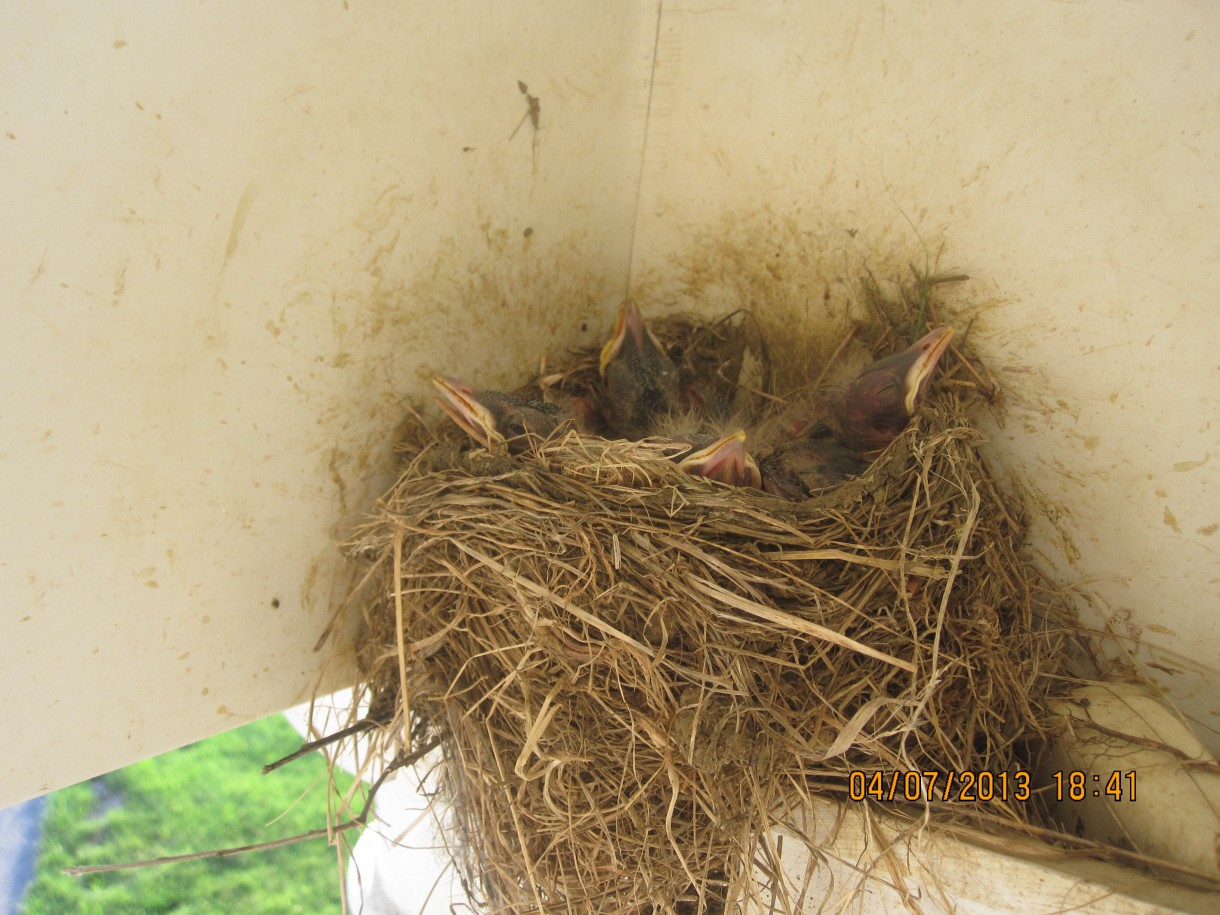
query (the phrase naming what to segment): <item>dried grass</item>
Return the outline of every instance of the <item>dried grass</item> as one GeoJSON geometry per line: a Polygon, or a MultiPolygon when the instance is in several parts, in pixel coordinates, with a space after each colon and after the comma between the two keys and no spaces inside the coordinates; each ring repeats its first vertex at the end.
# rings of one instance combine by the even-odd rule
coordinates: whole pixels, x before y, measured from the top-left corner
{"type": "MultiPolygon", "coordinates": [[[[977,449],[980,438],[965,414],[967,401],[994,394],[966,341],[945,358],[925,409],[865,476],[804,504],[687,477],[666,459],[672,447],[566,434],[514,459],[476,449],[454,429],[413,418],[402,446],[405,470],[347,549],[368,571],[356,599],[364,616],[359,648],[364,690],[389,753],[433,740],[442,748],[444,780],[469,888],[490,912],[720,912],[741,902],[764,829],[814,794],[842,795],[850,771],[1008,771],[1028,767],[1026,744],[1044,730],[1046,697],[1059,680],[1066,616],[1018,552],[1024,531],[1020,510],[998,490],[977,449]]],[[[718,391],[759,415],[775,408],[766,349],[746,314],[717,323],[675,318],[657,328],[685,369],[718,379],[718,391]],[[760,367],[748,390],[733,390],[743,359],[760,367]]],[[[932,284],[923,278],[922,292],[875,314],[854,333],[877,353],[914,338],[932,284]]],[[[548,380],[578,394],[594,383],[596,353],[579,352],[548,380]]],[[[1019,825],[1037,814],[1036,804],[987,803],[987,817],[1019,825]]]]}

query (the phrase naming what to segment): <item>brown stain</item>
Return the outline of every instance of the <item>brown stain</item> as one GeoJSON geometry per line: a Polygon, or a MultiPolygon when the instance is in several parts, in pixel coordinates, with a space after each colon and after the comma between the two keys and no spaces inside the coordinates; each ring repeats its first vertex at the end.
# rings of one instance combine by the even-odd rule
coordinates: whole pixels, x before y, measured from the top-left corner
{"type": "Polygon", "coordinates": [[[1060,503],[1050,503],[1045,496],[1038,503],[1046,513],[1046,518],[1059,537],[1063,556],[1070,565],[1074,566],[1079,564],[1082,558],[1082,552],[1075,542],[1071,527],[1064,520],[1068,514],[1060,503]]]}
{"type": "Polygon", "coordinates": [[[1173,465],[1174,472],[1189,472],[1204,466],[1210,461],[1210,452],[1207,452],[1202,459],[1177,462],[1173,465]]]}
{"type": "Polygon", "coordinates": [[[335,485],[341,511],[346,512],[348,508],[347,497],[347,484],[342,468],[348,455],[341,447],[337,446],[331,451],[328,467],[330,479],[335,485]]]}
{"type": "Polygon", "coordinates": [[[327,555],[317,555],[308,562],[299,591],[300,607],[309,607],[322,597],[324,589],[320,587],[324,570],[331,551],[327,551],[327,555]]]}
{"type": "Polygon", "coordinates": [[[1165,507],[1163,511],[1163,523],[1176,533],[1181,533],[1181,529],[1176,518],[1169,508],[1165,507]]]}
{"type": "MultiPolygon", "coordinates": [[[[812,380],[823,375],[832,382],[869,359],[871,352],[907,345],[919,335],[914,328],[893,326],[884,339],[856,339],[833,366],[826,364],[854,322],[874,312],[876,298],[897,299],[901,285],[910,283],[912,271],[935,274],[956,264],[942,263],[943,238],[933,230],[920,237],[904,224],[882,231],[863,232],[850,219],[789,214],[766,209],[753,212],[731,212],[695,231],[686,249],[662,264],[651,265],[635,283],[631,293],[649,313],[670,309],[712,316],[738,308],[750,309],[760,342],[773,371],[773,390],[781,395],[809,385],[812,380]]],[[[978,312],[978,292],[969,282],[938,286],[935,299],[964,317],[978,312]]],[[[937,322],[934,311],[924,314],[927,326],[937,322]]]]}
{"type": "Polygon", "coordinates": [[[588,261],[582,236],[577,234],[542,247],[535,233],[527,245],[521,244],[523,230],[486,221],[479,226],[482,245],[472,251],[469,243],[452,237],[441,241],[433,271],[410,282],[406,295],[413,304],[412,327],[415,332],[412,350],[427,349],[414,374],[417,390],[424,390],[434,373],[454,374],[485,386],[515,388],[532,379],[541,361],[553,352],[598,341],[611,325],[615,306],[617,278],[608,277],[588,261]],[[472,352],[483,358],[472,362],[472,352]]]}
{"type": "Polygon", "coordinates": [[[252,180],[246,186],[236,205],[227,242],[223,263],[227,265],[236,252],[249,213],[259,192],[257,185],[252,180]]]}

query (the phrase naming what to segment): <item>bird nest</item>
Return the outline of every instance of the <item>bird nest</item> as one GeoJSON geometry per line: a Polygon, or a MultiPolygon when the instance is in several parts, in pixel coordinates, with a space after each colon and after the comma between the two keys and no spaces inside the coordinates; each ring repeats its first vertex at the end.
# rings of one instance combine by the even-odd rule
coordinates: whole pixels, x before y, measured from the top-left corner
{"type": "MultiPolygon", "coordinates": [[[[1026,742],[1044,730],[1046,697],[1056,679],[1062,653],[1051,600],[1019,553],[1025,525],[979,455],[980,436],[964,411],[987,377],[958,335],[920,412],[863,476],[804,501],[790,502],[686,475],[671,461],[674,445],[610,440],[567,430],[515,456],[487,452],[446,422],[412,418],[401,446],[405,470],[347,548],[368,566],[356,598],[363,615],[358,647],[363,692],[388,755],[409,761],[429,747],[441,748],[444,792],[469,890],[490,912],[732,912],[750,892],[764,832],[812,795],[846,797],[851,773],[1009,771],[1027,768],[1026,742]]],[[[766,366],[765,350],[746,315],[719,322],[675,318],[656,323],[657,334],[676,361],[732,387],[743,360],[766,366]]],[[[577,352],[547,381],[579,395],[596,383],[597,352],[577,352]]],[[[853,332],[877,353],[900,348],[915,335],[879,313],[853,332]]],[[[1033,804],[995,800],[986,809],[1017,824],[1030,818],[1033,804]]],[[[774,400],[760,390],[737,392],[762,414],[774,400]]]]}

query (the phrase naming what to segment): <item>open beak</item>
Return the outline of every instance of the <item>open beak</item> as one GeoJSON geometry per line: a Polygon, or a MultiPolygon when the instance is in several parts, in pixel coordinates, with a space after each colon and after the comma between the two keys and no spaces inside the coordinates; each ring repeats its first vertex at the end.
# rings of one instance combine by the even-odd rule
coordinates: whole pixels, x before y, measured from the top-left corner
{"type": "Polygon", "coordinates": [[[627,300],[622,303],[611,338],[602,348],[599,361],[599,374],[604,377],[608,365],[620,355],[625,345],[633,346],[637,351],[643,352],[646,346],[646,340],[650,339],[657,351],[663,351],[659,342],[648,328],[642,312],[634,302],[627,300]]]}
{"type": "Polygon", "coordinates": [[[709,445],[686,456],[678,462],[678,467],[687,473],[735,486],[762,488],[761,474],[756,461],[745,449],[746,433],[740,429],[722,436],[709,445]]]}
{"type": "Polygon", "coordinates": [[[903,377],[904,383],[904,406],[908,415],[913,415],[919,399],[938,361],[942,356],[955,332],[954,327],[946,325],[930,332],[910,346],[902,355],[904,361],[909,358],[910,362],[903,377]]]}
{"type": "Polygon", "coordinates": [[[474,390],[470,385],[455,378],[437,375],[432,380],[436,389],[435,400],[444,412],[464,431],[489,450],[497,444],[505,443],[504,437],[497,431],[495,417],[477,398],[474,390]]]}

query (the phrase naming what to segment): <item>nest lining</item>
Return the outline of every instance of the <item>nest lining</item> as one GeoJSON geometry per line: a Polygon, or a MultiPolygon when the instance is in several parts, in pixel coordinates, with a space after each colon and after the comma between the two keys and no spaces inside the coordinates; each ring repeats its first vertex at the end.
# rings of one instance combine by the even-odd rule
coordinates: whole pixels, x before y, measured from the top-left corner
{"type": "MultiPolygon", "coordinates": [[[[718,912],[732,909],[756,891],[751,873],[763,832],[813,793],[843,794],[850,771],[1010,771],[1027,766],[1025,743],[1045,728],[1045,700],[1060,675],[1060,609],[1018,553],[1025,525],[991,478],[964,408],[979,374],[953,353],[918,416],[863,476],[807,501],[792,503],[686,476],[669,461],[673,445],[605,440],[569,431],[512,458],[475,447],[449,426],[414,420],[402,444],[405,470],[348,549],[369,567],[361,593],[360,673],[386,745],[435,741],[442,749],[444,782],[469,891],[491,912],[718,912]]],[[[672,355],[733,393],[749,337],[737,323],[673,319],[657,326],[672,355]]],[[[594,384],[597,354],[586,350],[549,379],[579,394],[594,384]]],[[[1033,804],[995,801],[985,811],[1017,824],[1038,815],[1033,804]]],[[[765,414],[772,399],[755,395],[752,407],[765,414]]]]}

